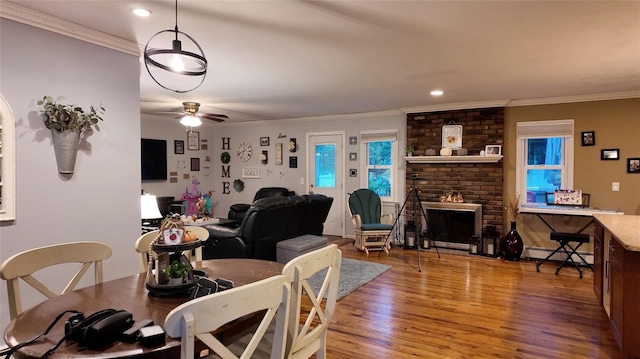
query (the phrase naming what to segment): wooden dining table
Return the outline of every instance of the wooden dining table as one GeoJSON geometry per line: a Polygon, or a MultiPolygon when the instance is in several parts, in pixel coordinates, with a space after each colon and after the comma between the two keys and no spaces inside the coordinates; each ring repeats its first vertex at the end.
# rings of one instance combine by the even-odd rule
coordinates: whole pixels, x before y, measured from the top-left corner
{"type": "MultiPolygon", "coordinates": [[[[167,315],[171,310],[189,299],[185,297],[162,297],[150,295],[145,285],[145,274],[141,273],[86,287],[45,301],[25,311],[12,320],[4,332],[5,343],[12,347],[22,342],[29,340],[43,332],[50,323],[61,313],[66,310],[80,311],[88,315],[107,308],[123,309],[133,314],[133,318],[136,322],[151,318],[155,324],[162,326],[167,315]]],[[[138,342],[132,343],[117,341],[99,350],[79,350],[75,342],[69,341],[62,344],[49,358],[180,358],[180,340],[165,336],[165,344],[150,348],[143,347],[138,342]]],[[[210,279],[223,278],[233,281],[235,287],[247,284],[282,273],[283,265],[276,262],[252,259],[216,259],[203,261],[201,267],[196,268],[205,272],[210,279]]],[[[13,355],[17,358],[39,358],[64,336],[64,322],[70,314],[63,317],[46,336],[31,344],[21,348],[13,355]]],[[[223,335],[233,332],[239,324],[233,323],[222,328],[219,334],[223,335]]]]}

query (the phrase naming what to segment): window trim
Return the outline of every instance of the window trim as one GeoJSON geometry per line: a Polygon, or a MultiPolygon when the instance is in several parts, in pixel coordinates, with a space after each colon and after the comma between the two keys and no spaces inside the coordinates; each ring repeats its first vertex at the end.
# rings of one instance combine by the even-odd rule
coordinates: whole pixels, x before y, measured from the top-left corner
{"type": "Polygon", "coordinates": [[[360,162],[360,186],[363,188],[368,188],[368,173],[367,169],[369,168],[367,161],[368,157],[368,142],[390,141],[392,142],[391,149],[391,164],[389,167],[391,175],[390,179],[391,185],[391,196],[381,196],[381,200],[384,202],[397,202],[397,185],[398,150],[398,129],[387,129],[385,130],[369,130],[360,132],[360,151],[361,155],[360,162]]]}
{"type": "Polygon", "coordinates": [[[2,204],[0,207],[0,221],[12,221],[16,219],[16,182],[15,133],[15,121],[12,108],[0,92],[0,124],[1,134],[0,138],[2,146],[0,154],[1,159],[0,164],[0,172],[1,176],[0,181],[0,188],[2,200],[2,204]]]}
{"type": "Polygon", "coordinates": [[[574,119],[566,119],[564,120],[529,121],[517,123],[516,138],[516,193],[520,193],[520,204],[525,204],[527,200],[526,195],[526,175],[525,170],[528,166],[526,164],[526,142],[528,139],[537,138],[560,137],[564,138],[563,149],[563,166],[553,166],[562,168],[562,182],[567,189],[573,188],[574,182],[574,119]]]}

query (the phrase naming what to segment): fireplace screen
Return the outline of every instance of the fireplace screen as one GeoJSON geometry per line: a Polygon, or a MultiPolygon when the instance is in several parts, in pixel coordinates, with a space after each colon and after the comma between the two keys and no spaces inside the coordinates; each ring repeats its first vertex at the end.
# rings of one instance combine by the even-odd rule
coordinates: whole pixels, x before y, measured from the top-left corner
{"type": "Polygon", "coordinates": [[[474,242],[473,236],[480,238],[482,229],[482,206],[478,204],[460,203],[452,203],[422,202],[423,207],[427,213],[428,219],[428,224],[423,216],[421,229],[425,235],[430,236],[430,239],[435,241],[459,243],[469,243],[474,242]]]}

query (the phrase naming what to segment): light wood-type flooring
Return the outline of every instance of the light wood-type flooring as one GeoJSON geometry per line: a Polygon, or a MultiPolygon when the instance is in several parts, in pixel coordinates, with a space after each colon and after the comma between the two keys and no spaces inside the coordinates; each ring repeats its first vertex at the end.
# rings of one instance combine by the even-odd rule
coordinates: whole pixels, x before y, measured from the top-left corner
{"type": "Polygon", "coordinates": [[[581,280],[574,268],[564,268],[555,276],[556,263],[545,263],[537,273],[534,261],[510,262],[494,258],[470,255],[463,251],[442,250],[440,259],[433,248],[421,253],[422,271],[418,272],[418,251],[393,248],[389,256],[372,252],[368,257],[350,244],[340,246],[345,257],[367,260],[391,265],[392,269],[340,300],[328,332],[328,358],[603,358],[623,358],[617,346],[603,308],[598,304],[593,289],[593,273],[587,268],[581,280]]]}

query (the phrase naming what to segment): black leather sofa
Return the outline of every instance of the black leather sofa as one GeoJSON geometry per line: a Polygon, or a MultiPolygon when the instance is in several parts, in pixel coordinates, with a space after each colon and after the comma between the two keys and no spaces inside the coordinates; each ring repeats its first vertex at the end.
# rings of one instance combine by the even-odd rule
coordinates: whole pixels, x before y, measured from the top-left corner
{"type": "MultiPolygon", "coordinates": [[[[295,192],[282,187],[264,187],[258,190],[254,196],[253,202],[259,199],[271,197],[284,197],[291,196],[295,195],[295,192]]],[[[235,220],[242,221],[247,211],[251,205],[249,204],[240,203],[231,205],[228,214],[227,218],[235,220]]]]}
{"type": "Polygon", "coordinates": [[[257,200],[250,206],[238,228],[230,228],[217,225],[207,225],[203,227],[209,231],[210,236],[203,248],[203,259],[228,258],[249,258],[276,261],[276,244],[280,241],[306,234],[322,235],[323,228],[334,198],[318,194],[309,195],[298,195],[283,197],[268,197],[257,200]]]}

